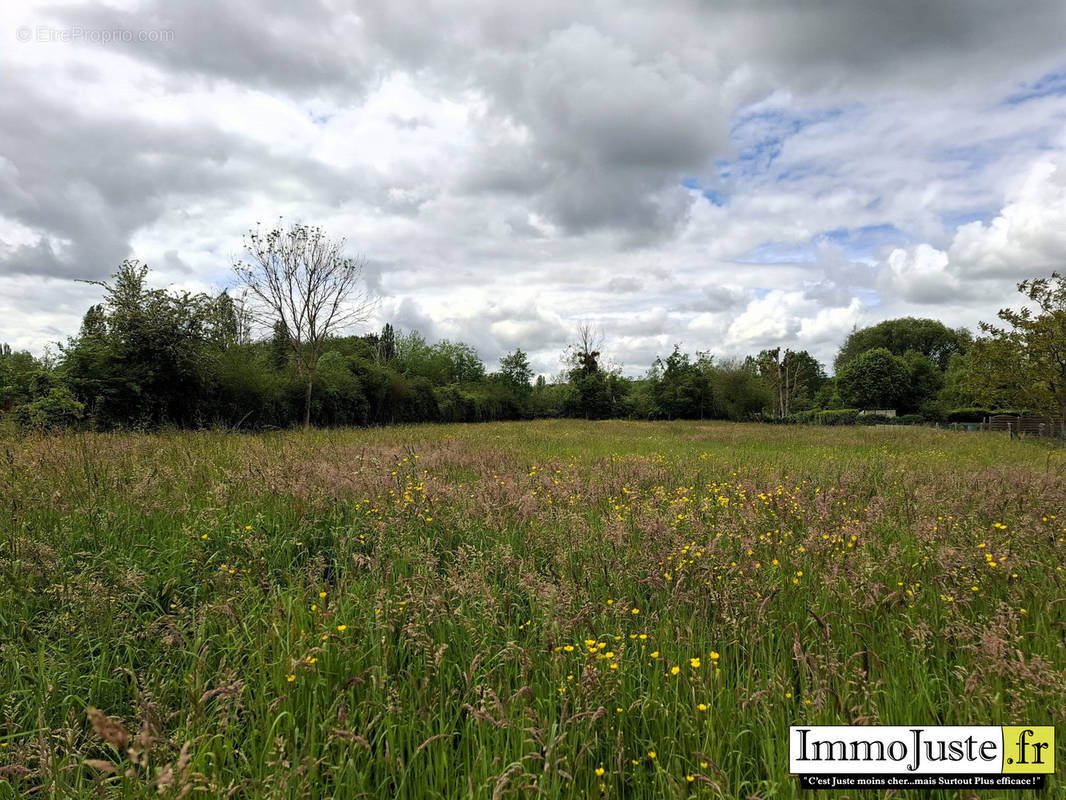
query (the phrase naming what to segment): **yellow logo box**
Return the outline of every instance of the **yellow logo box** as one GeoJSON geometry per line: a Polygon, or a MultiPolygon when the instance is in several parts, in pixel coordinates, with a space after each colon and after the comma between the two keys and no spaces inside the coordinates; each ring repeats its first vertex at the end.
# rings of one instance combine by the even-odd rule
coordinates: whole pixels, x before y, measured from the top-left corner
{"type": "Polygon", "coordinates": [[[1002,726],[1004,752],[1002,770],[1006,774],[1051,774],[1055,772],[1055,731],[1053,726],[1002,726]]]}

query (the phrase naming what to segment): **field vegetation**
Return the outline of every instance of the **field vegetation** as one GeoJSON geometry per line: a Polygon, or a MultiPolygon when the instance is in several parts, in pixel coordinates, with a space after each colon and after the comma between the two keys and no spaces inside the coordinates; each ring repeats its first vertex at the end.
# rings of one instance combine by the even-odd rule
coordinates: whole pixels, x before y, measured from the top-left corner
{"type": "MultiPolygon", "coordinates": [[[[789,724],[1056,724],[1066,723],[1066,455],[1051,444],[927,429],[764,426],[726,423],[551,421],[233,435],[213,432],[5,434],[0,441],[0,797],[470,798],[551,797],[791,798],[803,794],[787,773],[789,724]]],[[[1049,796],[1063,791],[1051,775],[1049,796]]]]}

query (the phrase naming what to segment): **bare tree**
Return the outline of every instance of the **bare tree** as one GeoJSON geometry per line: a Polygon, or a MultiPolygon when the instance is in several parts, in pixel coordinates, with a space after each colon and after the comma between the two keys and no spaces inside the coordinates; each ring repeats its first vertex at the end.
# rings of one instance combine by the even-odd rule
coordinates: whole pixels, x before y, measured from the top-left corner
{"type": "Polygon", "coordinates": [[[257,321],[268,327],[281,326],[285,332],[297,366],[306,381],[304,429],[309,429],[312,391],[319,360],[330,337],[353,325],[368,320],[377,302],[366,289],[363,277],[364,261],[344,256],[345,239],[330,239],[322,228],[295,223],[284,229],[279,219],[278,226],[264,233],[257,227],[249,231],[244,241],[249,260],[239,260],[234,266],[236,274],[247,288],[254,303],[251,307],[257,321]]]}
{"type": "Polygon", "coordinates": [[[570,365],[571,369],[577,369],[587,374],[591,374],[600,370],[601,366],[599,359],[601,354],[600,349],[604,340],[603,330],[587,320],[583,320],[578,324],[577,333],[577,341],[567,346],[563,359],[570,365]]]}

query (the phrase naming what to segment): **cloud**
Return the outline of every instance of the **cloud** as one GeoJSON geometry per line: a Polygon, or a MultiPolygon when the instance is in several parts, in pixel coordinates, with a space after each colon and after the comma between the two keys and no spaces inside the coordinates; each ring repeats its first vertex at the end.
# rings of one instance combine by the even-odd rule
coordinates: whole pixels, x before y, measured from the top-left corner
{"type": "Polygon", "coordinates": [[[87,29],[165,32],[160,41],[130,44],[119,40],[106,46],[152,65],[174,82],[198,79],[313,96],[328,92],[357,97],[375,72],[356,14],[339,12],[322,0],[308,0],[297,5],[279,0],[235,0],[221,4],[205,0],[190,0],[177,4],[148,0],[132,11],[101,4],[41,6],[40,16],[57,26],[78,26],[87,29]]]}
{"type": "Polygon", "coordinates": [[[925,243],[909,248],[892,249],[881,273],[879,287],[885,292],[914,303],[950,305],[966,298],[996,294],[1008,287],[1011,282],[1060,269],[1066,258],[1066,150],[1036,160],[1010,192],[1000,212],[988,222],[974,221],[959,226],[948,248],[942,250],[925,243]]]}
{"type": "Polygon", "coordinates": [[[883,290],[895,293],[902,299],[919,304],[946,303],[957,297],[962,288],[961,280],[949,269],[948,254],[927,244],[922,244],[910,250],[898,248],[891,252],[882,283],[883,290]]]}
{"type": "Polygon", "coordinates": [[[36,351],[76,329],[76,313],[59,310],[53,298],[71,288],[69,302],[96,297],[75,279],[105,278],[128,256],[148,262],[163,285],[206,288],[228,285],[244,231],[282,216],[322,225],[367,260],[367,282],[384,298],[378,319],[473,343],[488,362],[521,345],[541,372],[552,372],[579,319],[602,321],[608,351],[634,375],[680,340],[690,349],[733,354],[776,344],[811,347],[826,360],[851,326],[914,312],[970,325],[993,314],[1015,280],[1059,266],[1064,252],[1062,30],[1066,6],[1041,0],[1021,6],[983,0],[794,3],[777,0],[662,3],[653,9],[595,0],[578,6],[558,0],[503,6],[490,0],[370,1],[349,9],[330,0],[168,4],[145,0],[5,6],[5,28],[167,30],[174,34],[165,42],[13,41],[0,50],[0,297],[9,298],[0,338],[36,351]]]}
{"type": "Polygon", "coordinates": [[[1061,268],[1066,261],[1066,152],[1054,158],[1043,158],[1034,163],[1016,190],[1012,192],[1000,213],[987,224],[977,221],[963,225],[957,231],[950,249],[950,260],[962,274],[971,276],[1017,278],[1061,268]]]}

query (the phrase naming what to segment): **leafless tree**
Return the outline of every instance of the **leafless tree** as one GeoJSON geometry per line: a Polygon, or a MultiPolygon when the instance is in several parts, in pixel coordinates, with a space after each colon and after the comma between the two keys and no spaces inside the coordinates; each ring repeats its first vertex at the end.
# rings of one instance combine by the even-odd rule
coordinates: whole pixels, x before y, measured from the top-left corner
{"type": "Polygon", "coordinates": [[[257,227],[249,231],[244,240],[248,260],[239,260],[234,266],[237,276],[247,288],[252,302],[250,306],[257,321],[267,327],[281,326],[291,347],[295,363],[306,381],[304,429],[309,429],[312,391],[319,360],[329,339],[349,327],[367,320],[375,308],[376,301],[366,288],[363,273],[365,261],[344,256],[345,239],[330,239],[322,228],[295,223],[284,229],[280,220],[276,227],[264,233],[257,227]]]}
{"type": "Polygon", "coordinates": [[[564,359],[572,369],[579,369],[584,372],[590,374],[598,371],[601,367],[599,360],[601,354],[600,349],[604,340],[603,329],[584,319],[577,326],[577,341],[567,346],[564,359]]]}

